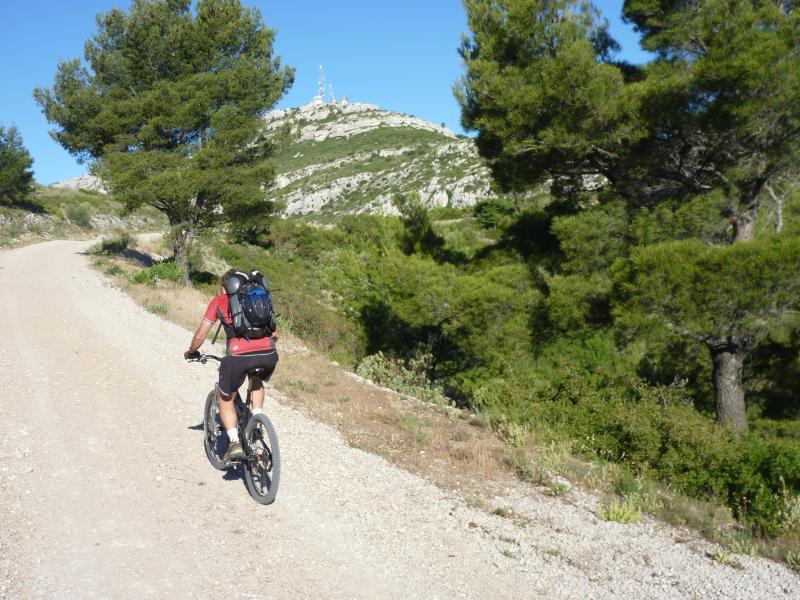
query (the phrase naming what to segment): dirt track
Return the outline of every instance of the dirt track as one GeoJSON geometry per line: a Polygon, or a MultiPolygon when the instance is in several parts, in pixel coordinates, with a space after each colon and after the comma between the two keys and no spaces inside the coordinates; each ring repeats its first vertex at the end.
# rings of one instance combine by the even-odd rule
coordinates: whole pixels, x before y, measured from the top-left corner
{"type": "Polygon", "coordinates": [[[0,348],[0,598],[404,598],[735,598],[791,598],[800,588],[797,577],[784,567],[766,560],[737,557],[745,568],[739,570],[709,561],[698,547],[674,543],[675,531],[654,523],[634,527],[593,521],[590,510],[555,500],[519,501],[521,512],[529,511],[531,524],[524,532],[507,519],[482,513],[376,457],[345,446],[336,432],[268,399],[266,406],[281,439],[283,470],[278,502],[266,508],[251,501],[241,480],[214,471],[206,462],[199,425],[204,398],[215,377],[214,365],[186,364],[181,358],[191,334],[144,311],[90,269],[83,253],[89,243],[58,241],[0,253],[0,302],[4,315],[0,348]],[[573,550],[587,556],[587,564],[569,555],[573,550]],[[517,541],[504,555],[510,535],[517,541]]]}

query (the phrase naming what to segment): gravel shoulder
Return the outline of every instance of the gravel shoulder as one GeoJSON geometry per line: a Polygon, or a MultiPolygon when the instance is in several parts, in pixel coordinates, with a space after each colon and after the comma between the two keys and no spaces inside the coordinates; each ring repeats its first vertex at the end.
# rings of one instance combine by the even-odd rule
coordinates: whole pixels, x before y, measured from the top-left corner
{"type": "MultiPolygon", "coordinates": [[[[512,487],[496,502],[513,507],[514,519],[488,514],[373,455],[347,446],[336,431],[269,397],[266,406],[281,439],[282,477],[277,503],[266,508],[252,502],[239,478],[213,470],[206,461],[199,426],[204,399],[216,376],[214,365],[186,364],[181,357],[191,333],[148,313],[90,269],[84,253],[90,243],[56,241],[0,252],[0,297],[6,314],[0,360],[0,598],[137,598],[214,596],[232,598],[790,598],[799,595],[800,579],[785,566],[763,559],[736,557],[739,569],[709,560],[710,545],[691,534],[650,520],[634,526],[599,521],[594,497],[577,492],[571,503],[530,493],[524,486],[512,487]]],[[[294,360],[288,351],[280,360],[294,360]]]]}

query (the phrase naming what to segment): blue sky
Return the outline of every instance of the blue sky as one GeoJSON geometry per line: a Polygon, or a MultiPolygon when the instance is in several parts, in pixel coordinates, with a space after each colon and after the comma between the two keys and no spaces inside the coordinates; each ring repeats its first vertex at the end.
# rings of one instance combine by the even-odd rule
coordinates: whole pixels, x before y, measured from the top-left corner
{"type": "MultiPolygon", "coordinates": [[[[461,132],[459,109],[451,91],[462,70],[457,50],[462,32],[467,30],[465,13],[460,0],[405,0],[399,3],[370,0],[244,0],[245,4],[259,7],[268,26],[278,29],[276,48],[284,63],[297,67],[295,84],[278,107],[296,106],[309,102],[316,93],[319,64],[324,66],[326,78],[333,86],[335,95],[414,115],[461,132]]],[[[80,165],[46,133],[52,128],[32,99],[33,87],[52,85],[58,61],[83,56],[83,44],[95,32],[95,15],[115,7],[128,8],[129,0],[36,1],[16,2],[5,0],[0,4],[0,21],[4,25],[0,43],[0,82],[0,125],[16,124],[34,160],[35,179],[45,184],[86,173],[87,165],[80,165]]],[[[610,22],[612,33],[622,46],[622,56],[636,63],[647,60],[631,28],[620,21],[622,0],[602,0],[595,2],[610,22]]]]}

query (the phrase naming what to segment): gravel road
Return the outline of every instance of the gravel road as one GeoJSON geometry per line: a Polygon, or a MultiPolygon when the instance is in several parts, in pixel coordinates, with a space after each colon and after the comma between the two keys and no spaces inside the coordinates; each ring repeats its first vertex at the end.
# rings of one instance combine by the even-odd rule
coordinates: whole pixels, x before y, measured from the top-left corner
{"type": "Polygon", "coordinates": [[[240,478],[212,470],[203,453],[200,423],[203,401],[216,375],[213,365],[186,364],[181,357],[191,334],[141,309],[88,267],[87,242],[53,241],[0,253],[0,304],[5,315],[0,346],[0,598],[370,598],[800,598],[800,579],[784,566],[767,560],[735,556],[739,569],[714,562],[706,554],[713,548],[694,534],[651,521],[629,526],[598,520],[594,497],[573,491],[569,501],[548,498],[526,488],[512,489],[496,503],[513,508],[514,519],[483,512],[370,454],[345,446],[336,432],[269,398],[266,405],[280,436],[283,467],[277,503],[266,508],[251,501],[240,478]]]}

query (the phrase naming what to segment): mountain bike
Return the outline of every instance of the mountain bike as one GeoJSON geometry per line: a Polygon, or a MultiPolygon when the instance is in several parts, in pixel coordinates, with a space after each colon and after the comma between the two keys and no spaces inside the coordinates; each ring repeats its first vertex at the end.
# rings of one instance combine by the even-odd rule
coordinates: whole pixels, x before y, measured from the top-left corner
{"type": "MultiPolygon", "coordinates": [[[[220,418],[217,385],[209,392],[205,403],[203,424],[205,452],[211,465],[218,470],[226,470],[242,466],[247,488],[253,499],[262,504],[270,504],[274,502],[277,494],[280,476],[280,455],[277,437],[273,424],[265,414],[252,415],[251,386],[250,374],[257,374],[259,368],[248,372],[248,389],[245,401],[237,391],[234,401],[238,420],[239,435],[245,455],[241,460],[226,462],[223,458],[228,446],[228,438],[220,418]]],[[[210,359],[221,363],[222,358],[212,355],[201,354],[198,358],[192,360],[204,364],[210,359]]]]}

